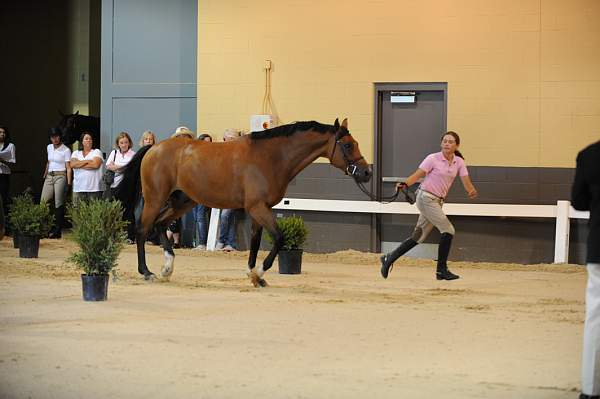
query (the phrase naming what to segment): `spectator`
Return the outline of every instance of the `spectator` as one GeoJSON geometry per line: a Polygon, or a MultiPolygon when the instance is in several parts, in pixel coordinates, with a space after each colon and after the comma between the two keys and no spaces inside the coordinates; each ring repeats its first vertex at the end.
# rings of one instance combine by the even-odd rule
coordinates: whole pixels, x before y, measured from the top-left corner
{"type": "MultiPolygon", "coordinates": [[[[106,168],[116,173],[113,182],[108,190],[110,190],[110,197],[112,198],[116,196],[117,187],[123,179],[122,168],[128,164],[136,153],[132,149],[133,144],[131,138],[127,132],[122,132],[115,138],[115,144],[116,148],[110,153],[106,162],[106,168]]],[[[133,209],[131,211],[125,210],[123,217],[123,219],[129,222],[127,229],[127,241],[129,244],[133,244],[135,240],[135,223],[133,209]]],[[[123,206],[124,209],[133,208],[123,206]]]]}
{"type": "Polygon", "coordinates": [[[16,163],[16,150],[15,145],[11,142],[8,128],[4,126],[0,126],[0,195],[2,199],[4,215],[7,215],[10,207],[10,178],[11,172],[10,165],[16,163]]]}
{"type": "MultiPolygon", "coordinates": [[[[193,208],[194,218],[197,226],[198,234],[198,244],[193,250],[205,250],[207,241],[208,233],[208,221],[207,214],[211,209],[202,204],[198,204],[193,208]]],[[[212,137],[208,134],[200,134],[197,139],[201,141],[212,142],[212,137]]]]}
{"type": "Polygon", "coordinates": [[[197,138],[198,141],[202,141],[211,142],[213,141],[211,136],[208,134],[199,134],[197,138]]]}
{"type": "Polygon", "coordinates": [[[70,163],[72,154],[70,149],[61,142],[61,136],[62,132],[57,128],[51,128],[49,132],[49,136],[51,143],[47,147],[47,161],[43,177],[44,180],[41,197],[41,202],[46,203],[54,199],[55,222],[54,227],[49,234],[49,238],[57,239],[62,237],[62,227],[64,220],[66,196],[68,187],[72,182],[72,171],[70,163]]]}
{"type": "Polygon", "coordinates": [[[99,149],[95,148],[91,132],[86,131],[81,134],[80,141],[83,149],[73,152],[71,159],[71,168],[74,169],[73,176],[73,202],[75,205],[78,201],[96,198],[101,198],[102,190],[101,192],[102,170],[103,156],[99,149]]]}
{"type": "MultiPolygon", "coordinates": [[[[217,250],[230,251],[235,251],[237,247],[236,238],[236,209],[222,209],[219,222],[219,238],[216,247],[217,250]]],[[[235,129],[230,128],[225,130],[223,138],[224,142],[236,141],[240,136],[240,131],[235,129]]]]}
{"type": "Polygon", "coordinates": [[[144,131],[140,139],[139,143],[140,147],[143,147],[147,145],[153,145],[157,143],[156,137],[154,133],[149,130],[145,130],[147,131],[144,131]]]}
{"type": "MultiPolygon", "coordinates": [[[[155,134],[149,130],[145,130],[140,138],[139,142],[140,148],[148,145],[152,146],[158,143],[158,141],[155,134]]],[[[154,227],[152,228],[147,237],[147,241],[149,241],[155,245],[160,245],[160,240],[159,235],[154,227]]],[[[144,203],[144,199],[142,195],[141,202],[141,207],[134,212],[134,221],[136,216],[139,217],[143,208],[144,203]]]]}
{"type": "Polygon", "coordinates": [[[174,138],[178,137],[181,138],[186,138],[193,139],[195,135],[193,131],[192,131],[188,128],[184,126],[179,126],[176,130],[171,137],[174,138]]]}
{"type": "MultiPolygon", "coordinates": [[[[173,242],[173,248],[180,248],[181,246],[180,242],[181,224],[181,218],[176,218],[168,227],[166,233],[169,240],[173,242]]],[[[188,128],[184,126],[179,126],[170,138],[187,139],[193,139],[195,135],[193,131],[188,128]]]]}

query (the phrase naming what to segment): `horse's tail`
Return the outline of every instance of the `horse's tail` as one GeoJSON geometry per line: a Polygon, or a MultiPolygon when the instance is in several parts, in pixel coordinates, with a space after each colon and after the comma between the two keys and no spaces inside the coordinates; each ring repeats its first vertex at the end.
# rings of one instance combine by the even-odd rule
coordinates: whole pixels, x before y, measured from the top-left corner
{"type": "Polygon", "coordinates": [[[120,200],[127,213],[128,212],[133,212],[139,201],[141,196],[141,163],[148,150],[153,146],[149,145],[143,147],[138,151],[127,165],[123,169],[123,178],[117,187],[116,198],[120,200]]]}

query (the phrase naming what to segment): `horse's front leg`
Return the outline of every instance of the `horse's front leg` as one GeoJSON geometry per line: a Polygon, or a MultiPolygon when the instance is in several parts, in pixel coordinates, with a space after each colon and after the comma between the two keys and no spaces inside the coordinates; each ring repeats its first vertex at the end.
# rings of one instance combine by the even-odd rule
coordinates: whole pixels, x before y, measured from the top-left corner
{"type": "MultiPolygon", "coordinates": [[[[261,225],[253,219],[252,222],[251,235],[251,239],[250,252],[248,262],[248,268],[249,272],[248,275],[250,276],[254,269],[255,268],[257,256],[260,245],[262,234],[263,229],[261,225]]],[[[266,286],[267,282],[259,277],[257,281],[260,286],[266,286]]]]}
{"type": "MultiPolygon", "coordinates": [[[[278,229],[270,208],[263,204],[264,205],[247,210],[254,221],[253,226],[252,249],[256,244],[256,251],[253,257],[252,251],[251,252],[249,260],[249,268],[251,269],[248,275],[255,287],[262,286],[262,287],[267,286],[267,282],[263,278],[264,273],[272,267],[274,260],[283,244],[283,235],[278,229]],[[267,229],[273,240],[274,244],[270,252],[263,262],[261,266],[255,268],[256,255],[260,242],[260,234],[257,236],[255,245],[254,226],[255,223],[260,225],[267,229]]],[[[262,228],[260,228],[260,233],[262,233],[262,228]]]]}

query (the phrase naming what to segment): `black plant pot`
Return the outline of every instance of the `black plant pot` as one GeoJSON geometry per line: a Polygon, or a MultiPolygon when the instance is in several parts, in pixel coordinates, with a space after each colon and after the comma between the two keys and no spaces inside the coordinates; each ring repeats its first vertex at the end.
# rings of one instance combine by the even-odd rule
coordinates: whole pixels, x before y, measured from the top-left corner
{"type": "Polygon", "coordinates": [[[20,232],[16,230],[13,230],[12,234],[13,240],[13,247],[18,249],[19,248],[19,244],[20,232]]]}
{"type": "Polygon", "coordinates": [[[279,274],[300,274],[301,270],[302,256],[303,250],[300,249],[296,250],[280,250],[278,254],[279,274]]]}
{"type": "Polygon", "coordinates": [[[18,244],[19,246],[19,256],[22,258],[38,258],[40,237],[38,236],[33,236],[29,235],[19,234],[18,244]]]}
{"type": "Polygon", "coordinates": [[[82,280],[83,298],[84,301],[107,301],[107,294],[109,277],[108,274],[104,275],[88,275],[82,274],[81,276],[82,280]]]}

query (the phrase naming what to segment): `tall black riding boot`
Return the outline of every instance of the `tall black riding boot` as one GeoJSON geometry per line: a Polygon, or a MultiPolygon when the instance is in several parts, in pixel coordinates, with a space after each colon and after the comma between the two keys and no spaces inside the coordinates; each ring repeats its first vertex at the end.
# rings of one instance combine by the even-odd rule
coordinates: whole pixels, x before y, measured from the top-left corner
{"type": "Polygon", "coordinates": [[[54,239],[60,239],[61,237],[62,227],[64,220],[64,216],[65,210],[64,205],[59,207],[55,208],[55,225],[49,235],[49,238],[54,239]]]}
{"type": "Polygon", "coordinates": [[[419,243],[411,238],[408,238],[403,242],[393,251],[380,257],[381,265],[381,274],[383,278],[387,278],[389,273],[393,267],[393,263],[401,256],[403,255],[419,243]]]}
{"type": "Polygon", "coordinates": [[[437,268],[436,276],[437,280],[452,280],[460,278],[448,270],[447,265],[447,261],[451,246],[453,235],[448,233],[442,233],[441,236],[438,249],[438,253],[437,268]]]}

